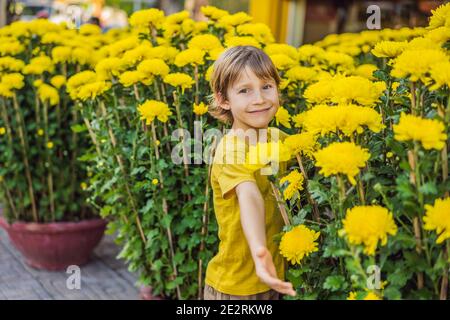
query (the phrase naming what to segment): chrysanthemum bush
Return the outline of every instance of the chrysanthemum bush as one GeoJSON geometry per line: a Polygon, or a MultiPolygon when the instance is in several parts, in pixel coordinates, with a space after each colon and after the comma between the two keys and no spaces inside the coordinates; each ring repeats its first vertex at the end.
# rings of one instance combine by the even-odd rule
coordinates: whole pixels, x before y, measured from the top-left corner
{"type": "MultiPolygon", "coordinates": [[[[94,147],[84,158],[94,173],[90,181],[91,201],[99,207],[103,215],[114,218],[109,230],[117,231],[124,246],[121,256],[129,262],[131,270],[140,270],[141,282],[151,286],[155,293],[174,298],[192,298],[200,295],[206,263],[216,250],[217,240],[208,185],[210,166],[200,159],[193,159],[195,129],[194,120],[202,120],[200,131],[223,126],[206,115],[211,65],[225,48],[237,45],[253,45],[268,52],[283,79],[280,88],[282,105],[272,124],[292,135],[284,141],[250,148],[248,158],[266,147],[280,149],[279,157],[269,153],[260,164],[248,165],[251,170],[258,170],[271,161],[287,161],[293,165],[283,175],[270,177],[286,227],[276,240],[289,265],[287,276],[297,289],[299,299],[363,299],[448,298],[448,232],[449,228],[448,135],[449,108],[448,47],[448,5],[435,11],[428,28],[373,31],[356,34],[330,35],[318,43],[295,48],[275,41],[266,25],[252,23],[252,18],[243,13],[233,15],[213,7],[202,8],[208,22],[193,22],[185,11],[166,17],[156,9],[138,11],[130,17],[131,29],[121,35],[122,40],[98,49],[103,56],[92,70],[77,74],[68,81],[69,94],[75,99],[94,147]],[[178,128],[188,129],[176,135],[180,140],[171,140],[171,134],[178,128]],[[173,162],[173,153],[180,155],[180,162],[173,162]]],[[[202,141],[206,150],[214,141],[202,141]]]]}
{"type": "Polygon", "coordinates": [[[49,222],[60,221],[75,221],[95,217],[95,212],[86,202],[86,194],[83,189],[87,186],[88,172],[85,165],[77,161],[77,157],[83,154],[89,145],[89,139],[73,130],[80,126],[81,119],[66,91],[66,79],[94,62],[90,58],[95,46],[101,43],[88,41],[101,31],[92,26],[85,27],[78,31],[59,26],[44,20],[37,20],[30,22],[17,22],[0,29],[0,197],[8,222],[17,221],[49,222]]]}
{"type": "Polygon", "coordinates": [[[299,292],[299,298],[340,299],[394,299],[409,298],[448,299],[450,184],[448,178],[448,127],[450,116],[449,82],[450,5],[446,4],[434,11],[428,27],[422,28],[363,32],[356,34],[330,35],[318,43],[284,51],[294,61],[288,66],[279,66],[283,79],[282,87],[286,98],[285,109],[278,113],[278,122],[293,133],[286,141],[298,163],[288,175],[278,180],[285,199],[280,203],[289,219],[285,234],[281,238],[280,251],[292,263],[287,275],[299,292]],[[300,234],[300,227],[310,229],[311,235],[300,234]]]}
{"type": "MultiPolygon", "coordinates": [[[[276,239],[288,264],[287,276],[298,292],[297,299],[365,299],[448,298],[448,285],[450,224],[448,167],[449,79],[450,6],[446,4],[435,11],[427,28],[369,31],[353,34],[331,35],[321,41],[296,48],[274,41],[270,30],[244,13],[232,14],[213,7],[201,8],[209,20],[195,23],[185,11],[167,17],[157,9],[140,10],[130,17],[130,29],[100,34],[89,25],[76,32],[62,29],[43,31],[39,49],[29,53],[27,59],[38,58],[41,68],[49,61],[40,55],[45,54],[53,63],[76,67],[77,73],[67,79],[67,93],[75,104],[63,115],[78,114],[80,123],[71,127],[79,137],[89,138],[90,150],[77,152],[78,159],[91,175],[84,186],[90,194],[88,201],[110,220],[109,231],[117,234],[123,249],[119,256],[128,262],[130,270],[140,272],[140,283],[151,286],[154,292],[169,298],[192,298],[201,297],[206,264],[216,251],[218,241],[209,188],[210,158],[215,135],[193,140],[208,129],[225,127],[206,114],[210,89],[208,83],[213,63],[224,49],[237,45],[251,45],[261,48],[271,57],[283,80],[280,87],[282,105],[271,124],[291,134],[285,141],[250,148],[248,157],[266,147],[279,148],[280,154],[269,154],[258,164],[251,163],[249,169],[258,170],[271,161],[289,161],[288,172],[270,178],[286,226],[276,239]]],[[[7,34],[9,46],[0,45],[0,54],[12,58],[21,53],[20,44],[7,34]]],[[[7,75],[8,90],[21,90],[17,75],[7,75]]],[[[6,144],[10,127],[0,122],[0,139],[6,144]]],[[[44,77],[43,82],[29,82],[45,91],[50,80],[44,77]]],[[[8,61],[10,74],[23,69],[8,61]]],[[[55,78],[50,84],[55,86],[63,78],[55,78]]]]}

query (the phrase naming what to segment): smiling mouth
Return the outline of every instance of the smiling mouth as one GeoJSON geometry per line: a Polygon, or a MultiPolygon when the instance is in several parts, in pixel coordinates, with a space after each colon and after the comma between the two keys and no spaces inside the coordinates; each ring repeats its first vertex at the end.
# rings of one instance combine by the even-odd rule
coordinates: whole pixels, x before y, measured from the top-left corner
{"type": "Polygon", "coordinates": [[[249,113],[254,113],[252,114],[257,113],[261,113],[267,111],[273,107],[271,106],[269,107],[264,109],[252,111],[249,111],[249,113]]]}

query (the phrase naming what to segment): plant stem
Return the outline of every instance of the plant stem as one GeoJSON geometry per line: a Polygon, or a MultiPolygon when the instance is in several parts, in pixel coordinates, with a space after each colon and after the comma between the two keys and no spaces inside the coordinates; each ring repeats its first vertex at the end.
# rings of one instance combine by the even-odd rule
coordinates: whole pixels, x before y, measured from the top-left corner
{"type": "Polygon", "coordinates": [[[416,86],[415,82],[411,82],[410,86],[411,96],[411,114],[415,115],[417,114],[416,105],[416,86]]]}
{"type": "Polygon", "coordinates": [[[270,181],[271,188],[272,186],[273,193],[275,197],[281,214],[285,225],[290,226],[291,224],[291,220],[287,213],[285,206],[285,204],[280,195],[278,190],[275,185],[271,182],[270,181]]]}
{"type": "Polygon", "coordinates": [[[37,211],[32,181],[28,159],[28,154],[25,140],[24,129],[25,127],[24,122],[21,116],[20,110],[19,108],[16,93],[13,96],[13,103],[16,115],[16,120],[18,128],[20,141],[22,146],[22,151],[25,168],[26,178],[27,178],[29,194],[32,207],[32,215],[34,222],[39,222],[37,211]]]}
{"type": "MultiPolygon", "coordinates": [[[[172,262],[174,274],[176,278],[178,275],[176,264],[174,260],[175,252],[174,254],[174,249],[172,233],[170,226],[166,226],[166,230],[168,238],[170,250],[172,262]]],[[[157,162],[160,158],[159,149],[157,142],[156,144],[157,138],[155,126],[153,120],[151,123],[152,140],[153,139],[155,154],[157,162]]],[[[163,212],[165,216],[169,215],[167,202],[165,197],[162,197],[163,212]]],[[[164,189],[164,181],[162,171],[158,169],[160,181],[160,187],[163,192],[164,189]]],[[[177,287],[177,296],[179,300],[182,295],[178,284],[177,287]]]]}
{"type": "MultiPolygon", "coordinates": [[[[212,161],[210,161],[208,167],[207,177],[204,195],[205,195],[205,200],[203,208],[202,222],[201,237],[201,241],[199,250],[198,273],[198,299],[201,300],[202,298],[203,287],[202,283],[203,275],[202,268],[203,270],[203,261],[200,254],[204,251],[205,247],[205,238],[207,234],[209,217],[208,218],[209,198],[209,182],[211,173],[212,165],[212,161]]],[[[216,144],[214,140],[213,145],[216,144]]]]}
{"type": "Polygon", "coordinates": [[[194,71],[195,89],[195,104],[198,104],[199,102],[199,81],[198,66],[199,65],[195,64],[194,71]]]}
{"type": "Polygon", "coordinates": [[[44,130],[45,134],[45,147],[47,159],[48,169],[47,181],[49,193],[50,203],[50,210],[52,217],[52,221],[56,221],[55,212],[55,207],[53,191],[53,184],[52,165],[52,161],[49,149],[47,144],[51,141],[49,141],[49,137],[48,112],[48,102],[44,102],[43,105],[44,130]]]}
{"type": "Polygon", "coordinates": [[[445,264],[443,272],[443,275],[441,283],[440,294],[440,300],[447,300],[448,290],[448,286],[449,266],[448,255],[450,247],[450,241],[448,238],[446,241],[446,247],[444,247],[443,252],[444,250],[443,257],[445,261],[445,264]]]}
{"type": "MultiPolygon", "coordinates": [[[[189,172],[188,165],[189,161],[187,153],[188,153],[188,150],[186,150],[186,143],[184,133],[184,126],[180,110],[180,102],[178,98],[178,93],[179,92],[175,91],[173,93],[174,103],[176,111],[179,124],[180,125],[182,129],[180,133],[182,139],[183,151],[183,160],[185,175],[187,179],[189,176],[189,172]]],[[[191,200],[191,196],[189,193],[189,200],[191,200]]]]}
{"type": "Polygon", "coordinates": [[[338,184],[339,190],[339,204],[340,218],[342,219],[344,216],[344,204],[346,196],[345,187],[345,186],[344,182],[342,178],[338,173],[336,176],[338,184]]]}
{"type": "MultiPolygon", "coordinates": [[[[127,174],[120,154],[116,153],[116,159],[118,163],[122,173],[123,177],[125,183],[124,184],[132,209],[134,213],[136,222],[142,240],[145,246],[147,242],[144,233],[136,206],[129,187],[128,183],[127,174]]],[[[100,107],[107,129],[113,148],[116,149],[117,147],[117,142],[113,132],[108,122],[107,116],[107,112],[103,101],[100,101],[100,107]]]]}
{"type": "Polygon", "coordinates": [[[364,205],[366,204],[365,197],[364,188],[363,183],[361,178],[361,174],[359,172],[358,177],[357,183],[358,187],[358,193],[360,200],[363,206],[364,205]]]}
{"type": "Polygon", "coordinates": [[[308,176],[305,169],[304,168],[301,156],[298,152],[296,156],[297,161],[299,165],[301,171],[304,177],[304,182],[306,193],[308,203],[312,206],[312,208],[314,220],[318,222],[320,218],[319,211],[316,203],[312,198],[308,188],[308,176]]]}

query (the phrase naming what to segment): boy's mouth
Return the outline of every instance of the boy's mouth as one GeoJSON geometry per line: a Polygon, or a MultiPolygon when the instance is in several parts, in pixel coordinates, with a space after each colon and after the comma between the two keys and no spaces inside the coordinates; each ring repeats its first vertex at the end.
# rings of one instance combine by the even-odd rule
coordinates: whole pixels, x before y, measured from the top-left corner
{"type": "Polygon", "coordinates": [[[263,109],[257,110],[249,111],[249,113],[255,114],[264,112],[269,110],[273,107],[271,106],[268,107],[263,109]]]}

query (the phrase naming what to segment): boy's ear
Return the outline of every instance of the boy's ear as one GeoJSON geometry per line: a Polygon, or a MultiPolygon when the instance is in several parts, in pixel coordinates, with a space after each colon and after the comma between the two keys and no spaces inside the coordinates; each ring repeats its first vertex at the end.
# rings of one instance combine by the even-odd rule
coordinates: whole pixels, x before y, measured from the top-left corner
{"type": "Polygon", "coordinates": [[[230,106],[227,100],[219,93],[218,92],[215,96],[216,101],[219,106],[220,104],[220,107],[226,110],[230,110],[231,107],[230,106]]]}

